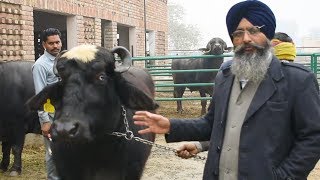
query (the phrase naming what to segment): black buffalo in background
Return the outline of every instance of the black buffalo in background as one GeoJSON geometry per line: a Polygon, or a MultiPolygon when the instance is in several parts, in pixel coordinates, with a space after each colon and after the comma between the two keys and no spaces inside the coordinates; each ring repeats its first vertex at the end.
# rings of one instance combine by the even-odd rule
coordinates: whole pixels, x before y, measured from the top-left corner
{"type": "Polygon", "coordinates": [[[54,120],[51,131],[53,141],[52,148],[52,154],[59,176],[65,180],[138,180],[141,176],[146,162],[150,153],[151,146],[133,140],[129,141],[123,138],[111,134],[117,132],[131,134],[125,129],[130,129],[134,135],[147,140],[154,141],[154,134],[142,135],[138,135],[137,131],[144,128],[133,124],[132,117],[135,110],[147,110],[154,111],[158,106],[154,100],[154,85],[151,76],[144,70],[131,66],[132,60],[129,52],[124,47],[116,47],[110,51],[104,48],[91,45],[81,45],[66,52],[62,52],[56,60],[55,70],[62,80],[47,87],[29,101],[28,104],[32,109],[40,109],[49,97],[56,109],[54,120]],[[115,67],[115,58],[113,53],[117,53],[124,63],[119,67],[115,67]]]}
{"type": "Polygon", "coordinates": [[[21,159],[21,154],[24,146],[25,134],[30,133],[41,133],[40,123],[39,122],[37,112],[27,112],[24,103],[35,94],[31,68],[34,62],[28,61],[13,61],[11,62],[0,62],[0,140],[2,143],[2,160],[0,166],[0,171],[7,172],[10,161],[10,155],[11,149],[14,156],[14,161],[9,171],[9,176],[15,176],[21,173],[22,166],[21,159]]]}
{"type": "MultiPolygon", "coordinates": [[[[172,67],[171,65],[172,70],[184,70],[207,69],[219,69],[224,60],[224,57],[216,57],[212,58],[188,59],[176,59],[172,61],[172,67]]],[[[217,72],[198,72],[194,73],[186,72],[184,73],[173,73],[173,78],[174,84],[197,83],[213,83],[217,72]]],[[[230,52],[232,48],[228,48],[226,43],[220,38],[212,38],[208,43],[206,48],[199,49],[205,51],[204,55],[221,55],[225,52],[230,52]]],[[[190,91],[199,91],[201,97],[206,97],[206,93],[212,96],[213,92],[213,86],[178,86],[174,88],[174,92],[173,94],[175,98],[181,98],[185,91],[186,87],[190,89],[190,91]]],[[[202,105],[201,115],[206,114],[206,110],[207,100],[201,100],[201,107],[202,105]]],[[[181,114],[183,110],[181,100],[177,100],[177,112],[181,114]]]]}

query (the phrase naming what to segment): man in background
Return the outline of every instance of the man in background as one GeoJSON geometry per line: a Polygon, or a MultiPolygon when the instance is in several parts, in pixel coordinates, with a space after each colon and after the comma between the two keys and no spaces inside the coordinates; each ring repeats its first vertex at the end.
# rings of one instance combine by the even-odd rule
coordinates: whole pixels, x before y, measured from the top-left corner
{"type": "MultiPolygon", "coordinates": [[[[59,30],[54,28],[48,28],[42,32],[41,36],[42,40],[42,44],[44,48],[44,54],[38,58],[33,66],[32,70],[35,88],[36,94],[37,94],[45,87],[58,81],[58,77],[54,74],[53,69],[55,57],[58,55],[61,50],[62,45],[61,40],[61,34],[59,30]]],[[[45,111],[38,111],[39,119],[41,126],[42,133],[44,137],[44,142],[46,150],[46,157],[45,155],[47,175],[48,180],[58,180],[59,178],[57,174],[56,170],[51,154],[51,146],[50,148],[51,141],[50,130],[54,115],[54,109],[52,105],[48,99],[47,101],[45,111]]]]}
{"type": "Polygon", "coordinates": [[[271,43],[274,49],[274,53],[280,61],[281,60],[282,60],[290,62],[294,62],[294,60],[296,56],[296,48],[294,43],[292,39],[288,34],[281,32],[276,32],[272,40],[271,39],[271,43]]]}

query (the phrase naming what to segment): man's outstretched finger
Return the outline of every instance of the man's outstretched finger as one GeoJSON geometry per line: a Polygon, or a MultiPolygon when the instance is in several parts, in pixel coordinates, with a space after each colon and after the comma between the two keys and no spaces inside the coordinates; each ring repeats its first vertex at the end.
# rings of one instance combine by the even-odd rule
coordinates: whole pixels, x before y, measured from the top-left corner
{"type": "Polygon", "coordinates": [[[135,126],[136,125],[147,126],[147,123],[143,121],[134,121],[135,126]]]}
{"type": "Polygon", "coordinates": [[[145,128],[147,129],[139,130],[138,133],[141,134],[151,133],[151,132],[150,128],[145,128]]]}

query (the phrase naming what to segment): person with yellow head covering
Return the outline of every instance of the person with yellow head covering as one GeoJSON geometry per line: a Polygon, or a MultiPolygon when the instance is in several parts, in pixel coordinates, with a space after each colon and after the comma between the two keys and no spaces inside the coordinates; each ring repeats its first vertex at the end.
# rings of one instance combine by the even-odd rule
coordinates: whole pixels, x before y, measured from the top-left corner
{"type": "Polygon", "coordinates": [[[281,32],[276,32],[271,42],[271,43],[274,49],[274,53],[278,58],[280,60],[286,60],[290,62],[293,62],[296,56],[296,48],[294,43],[291,37],[285,33],[281,32]]]}

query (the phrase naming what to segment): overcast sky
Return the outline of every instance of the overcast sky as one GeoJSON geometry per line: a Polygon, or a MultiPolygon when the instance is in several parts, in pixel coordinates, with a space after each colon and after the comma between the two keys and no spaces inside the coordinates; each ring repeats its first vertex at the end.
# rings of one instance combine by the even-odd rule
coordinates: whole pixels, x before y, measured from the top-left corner
{"type": "MultiPolygon", "coordinates": [[[[231,6],[240,1],[241,0],[168,0],[169,4],[173,3],[181,5],[185,10],[185,22],[189,24],[195,24],[199,28],[202,35],[203,42],[201,44],[203,47],[213,37],[222,37],[230,47],[232,45],[228,35],[225,21],[226,15],[231,6]]],[[[301,44],[301,38],[303,37],[310,36],[310,32],[318,32],[314,30],[316,29],[320,31],[320,20],[318,15],[314,17],[314,14],[319,14],[320,10],[318,6],[318,0],[305,0],[301,1],[283,0],[261,0],[273,10],[277,20],[277,27],[276,31],[280,31],[288,33],[294,40],[298,46],[301,44]]]]}

